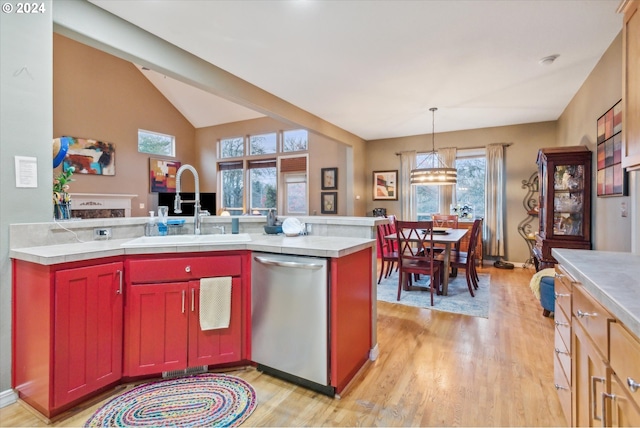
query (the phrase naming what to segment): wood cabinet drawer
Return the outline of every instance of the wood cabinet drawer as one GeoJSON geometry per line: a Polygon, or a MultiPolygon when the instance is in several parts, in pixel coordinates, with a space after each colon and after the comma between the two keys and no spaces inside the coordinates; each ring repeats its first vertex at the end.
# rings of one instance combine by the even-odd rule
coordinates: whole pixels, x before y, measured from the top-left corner
{"type": "Polygon", "coordinates": [[[573,290],[573,297],[572,314],[588,334],[605,361],[608,360],[608,336],[609,322],[614,321],[614,317],[599,303],[591,297],[587,291],[580,285],[574,283],[573,290]]]}
{"type": "MultiPolygon", "coordinates": [[[[565,313],[563,309],[561,308],[554,312],[554,320],[556,331],[556,336],[560,336],[565,345],[566,349],[571,353],[571,324],[570,313],[565,313]]],[[[558,307],[556,304],[556,310],[558,307]]]]}
{"type": "Polygon", "coordinates": [[[560,334],[556,331],[554,343],[554,351],[556,358],[559,362],[564,372],[565,376],[569,379],[571,379],[571,356],[570,347],[566,345],[560,334]]]}
{"type": "Polygon", "coordinates": [[[633,384],[640,384],[640,342],[633,336],[621,325],[617,323],[610,323],[610,366],[625,387],[624,388],[637,405],[640,406],[640,386],[634,388],[633,384]]]}
{"type": "Polygon", "coordinates": [[[565,316],[569,319],[571,315],[572,311],[572,284],[573,280],[563,275],[557,275],[554,279],[554,290],[556,299],[555,303],[556,307],[556,312],[564,311],[565,316]]]}
{"type": "Polygon", "coordinates": [[[182,257],[151,259],[129,260],[125,270],[127,278],[129,283],[146,283],[151,282],[156,283],[176,281],[181,281],[220,276],[237,276],[241,274],[242,259],[240,255],[227,256],[191,257],[182,257]]]}
{"type": "MultiPolygon", "coordinates": [[[[571,410],[572,392],[571,384],[569,380],[571,377],[566,375],[566,373],[560,360],[556,357],[554,360],[554,386],[557,391],[559,400],[568,425],[570,425],[572,414],[571,410]]],[[[569,369],[569,374],[571,373],[569,369]]]]}

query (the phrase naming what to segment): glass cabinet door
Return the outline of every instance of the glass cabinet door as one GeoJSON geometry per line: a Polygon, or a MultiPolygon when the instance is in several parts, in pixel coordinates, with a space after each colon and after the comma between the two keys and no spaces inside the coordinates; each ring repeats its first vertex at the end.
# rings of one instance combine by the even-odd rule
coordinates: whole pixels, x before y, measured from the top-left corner
{"type": "Polygon", "coordinates": [[[554,175],[553,179],[554,187],[553,192],[554,196],[553,201],[553,207],[548,208],[553,211],[553,234],[558,236],[562,235],[569,236],[582,236],[584,226],[583,209],[585,182],[584,166],[572,164],[557,164],[554,168],[554,175]]]}

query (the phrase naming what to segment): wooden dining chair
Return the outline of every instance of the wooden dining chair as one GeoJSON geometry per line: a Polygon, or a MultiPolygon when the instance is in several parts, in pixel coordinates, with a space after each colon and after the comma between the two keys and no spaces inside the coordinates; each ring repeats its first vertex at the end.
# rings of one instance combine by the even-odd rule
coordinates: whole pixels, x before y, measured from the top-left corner
{"type": "Polygon", "coordinates": [[[441,214],[432,214],[431,216],[435,227],[458,228],[458,224],[459,218],[456,214],[449,215],[441,214]]]}
{"type": "MultiPolygon", "coordinates": [[[[396,233],[396,223],[397,219],[395,215],[388,215],[387,217],[389,221],[389,223],[385,225],[386,227],[386,232],[387,232],[385,236],[388,236],[396,233]]],[[[398,247],[397,246],[397,241],[394,239],[389,240],[394,252],[395,251],[397,252],[398,247]]]]}
{"type": "Polygon", "coordinates": [[[377,244],[380,251],[380,259],[382,264],[380,270],[378,281],[379,285],[383,275],[386,279],[390,275],[395,265],[397,271],[398,268],[398,253],[394,248],[394,241],[384,238],[393,232],[389,232],[389,224],[382,224],[377,226],[377,244]]]}
{"type": "Polygon", "coordinates": [[[431,307],[434,303],[433,292],[439,292],[441,282],[443,278],[443,266],[442,262],[434,258],[433,243],[433,221],[419,221],[415,222],[407,221],[396,221],[396,234],[398,246],[399,268],[398,291],[397,300],[400,300],[401,292],[404,287],[409,285],[411,275],[428,275],[430,278],[430,283],[431,307]]]}
{"type": "MultiPolygon", "coordinates": [[[[482,219],[476,219],[473,224],[470,233],[468,251],[451,250],[449,262],[452,269],[465,269],[465,275],[469,291],[472,297],[475,297],[474,289],[478,290],[478,284],[479,278],[477,273],[475,260],[477,243],[479,236],[482,219]]],[[[436,260],[444,261],[444,256],[440,254],[436,256],[436,260]]]]}
{"type": "MultiPolygon", "coordinates": [[[[431,215],[432,220],[434,223],[434,227],[458,228],[459,217],[454,214],[443,214],[435,213],[431,215]]],[[[435,249],[436,253],[441,253],[446,250],[444,244],[436,244],[435,249]]],[[[451,267],[451,277],[457,276],[457,268],[451,267]]],[[[457,242],[455,245],[455,249],[458,249],[459,245],[457,242]]]]}

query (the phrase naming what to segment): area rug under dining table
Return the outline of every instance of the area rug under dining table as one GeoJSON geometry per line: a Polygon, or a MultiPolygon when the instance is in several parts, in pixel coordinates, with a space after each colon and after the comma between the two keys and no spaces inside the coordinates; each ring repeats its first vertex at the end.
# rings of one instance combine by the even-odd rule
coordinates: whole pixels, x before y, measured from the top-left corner
{"type": "MultiPolygon", "coordinates": [[[[490,296],[490,274],[479,274],[478,290],[474,290],[475,298],[470,295],[467,285],[464,270],[460,270],[457,276],[449,279],[448,292],[447,296],[438,295],[434,294],[434,306],[430,306],[430,290],[420,290],[402,291],[400,301],[397,300],[398,280],[398,273],[395,272],[387,278],[383,279],[377,287],[377,299],[382,301],[429,309],[485,318],[489,318],[490,296]]],[[[424,287],[429,287],[429,276],[422,276],[419,281],[414,281],[413,285],[424,287]]]]}

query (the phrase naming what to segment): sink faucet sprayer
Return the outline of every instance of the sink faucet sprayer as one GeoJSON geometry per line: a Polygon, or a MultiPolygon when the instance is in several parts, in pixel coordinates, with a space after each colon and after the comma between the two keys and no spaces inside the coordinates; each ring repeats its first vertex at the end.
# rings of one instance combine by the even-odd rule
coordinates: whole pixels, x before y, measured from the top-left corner
{"type": "Polygon", "coordinates": [[[195,168],[188,164],[183,164],[178,170],[176,176],[176,195],[174,201],[174,212],[178,214],[182,213],[181,204],[185,202],[188,203],[194,203],[194,235],[200,235],[201,231],[201,215],[205,213],[201,213],[199,185],[199,176],[195,168]],[[195,184],[195,200],[181,200],[180,194],[181,188],[181,176],[183,171],[188,169],[193,173],[195,184]]]}

